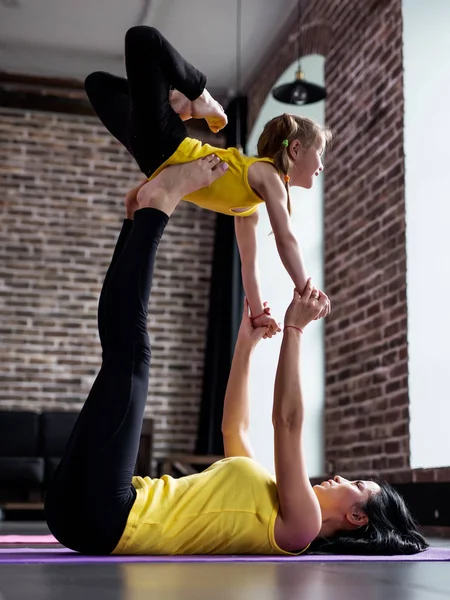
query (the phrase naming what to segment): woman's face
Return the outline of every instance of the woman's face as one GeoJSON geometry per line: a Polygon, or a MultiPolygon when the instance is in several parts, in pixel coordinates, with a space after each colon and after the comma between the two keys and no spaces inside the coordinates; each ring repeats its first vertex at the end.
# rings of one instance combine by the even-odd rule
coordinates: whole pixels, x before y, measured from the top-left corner
{"type": "Polygon", "coordinates": [[[324,141],[319,137],[314,144],[308,148],[304,148],[298,140],[291,143],[290,149],[290,153],[293,164],[290,173],[290,181],[292,185],[309,189],[313,186],[316,177],[323,171],[322,156],[324,148],[324,141]]]}
{"type": "Polygon", "coordinates": [[[372,481],[359,480],[351,481],[339,476],[335,476],[334,479],[328,480],[323,482],[319,485],[314,486],[313,489],[320,504],[323,513],[338,518],[340,515],[344,520],[347,519],[351,525],[358,526],[357,519],[352,518],[360,511],[354,508],[366,503],[370,495],[381,491],[380,485],[372,481]]]}

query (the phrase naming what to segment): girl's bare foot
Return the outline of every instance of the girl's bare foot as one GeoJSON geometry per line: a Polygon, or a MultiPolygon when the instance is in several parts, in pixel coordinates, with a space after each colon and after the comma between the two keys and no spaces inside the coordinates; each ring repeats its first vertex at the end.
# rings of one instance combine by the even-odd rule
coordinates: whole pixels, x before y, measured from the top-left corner
{"type": "Polygon", "coordinates": [[[125,199],[126,218],[132,220],[133,220],[134,216],[134,212],[139,209],[139,205],[137,199],[137,195],[142,186],[146,184],[148,180],[144,179],[139,185],[132,189],[126,194],[125,199]]]}
{"type": "Polygon", "coordinates": [[[192,118],[191,109],[191,101],[187,97],[177,90],[171,90],[169,96],[169,101],[173,109],[180,117],[183,121],[188,120],[192,118]]]}
{"type": "Polygon", "coordinates": [[[136,195],[139,208],[150,207],[157,208],[169,216],[183,197],[201,188],[208,186],[225,173],[228,168],[227,164],[220,161],[218,157],[212,154],[192,162],[170,166],[165,168],[152,180],[141,187],[136,195]]]}
{"type": "Polygon", "coordinates": [[[228,120],[223,108],[209,93],[205,88],[201,96],[192,102],[187,97],[177,90],[171,90],[169,98],[170,103],[173,109],[180,117],[184,121],[193,118],[206,120],[210,129],[216,133],[226,126],[228,120]]]}
{"type": "Polygon", "coordinates": [[[193,118],[204,118],[207,122],[210,129],[215,133],[216,133],[222,129],[227,125],[228,121],[227,117],[223,108],[209,93],[206,88],[205,88],[202,94],[195,100],[191,104],[191,113],[193,118]]]}

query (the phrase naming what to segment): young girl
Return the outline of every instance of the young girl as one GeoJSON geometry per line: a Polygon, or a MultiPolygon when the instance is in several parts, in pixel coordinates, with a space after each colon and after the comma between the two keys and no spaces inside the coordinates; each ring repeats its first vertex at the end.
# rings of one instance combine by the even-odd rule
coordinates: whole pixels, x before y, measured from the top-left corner
{"type": "MultiPolygon", "coordinates": [[[[128,81],[103,72],[92,73],[85,81],[86,91],[94,109],[105,126],[132,154],[144,174],[151,179],[169,165],[188,162],[213,153],[229,165],[227,173],[212,185],[187,195],[184,199],[204,208],[235,217],[236,235],[241,258],[243,283],[250,307],[254,326],[270,327],[273,332],[279,331],[278,325],[262,301],[258,272],[256,231],[259,204],[265,202],[280,257],[296,288],[302,290],[306,284],[307,276],[299,246],[290,226],[290,185],[311,188],[315,179],[323,169],[321,158],[325,145],[331,136],[330,131],[308,119],[287,114],[274,118],[265,126],[258,143],[258,158],[242,155],[236,148],[220,149],[188,137],[183,121],[192,118],[205,118],[211,130],[216,133],[228,123],[222,107],[213,99],[205,88],[206,77],[182,58],[160,32],[152,27],[140,26],[129,29],[125,39],[125,56],[128,81]]],[[[330,311],[329,302],[319,317],[325,317],[330,311]]]]}

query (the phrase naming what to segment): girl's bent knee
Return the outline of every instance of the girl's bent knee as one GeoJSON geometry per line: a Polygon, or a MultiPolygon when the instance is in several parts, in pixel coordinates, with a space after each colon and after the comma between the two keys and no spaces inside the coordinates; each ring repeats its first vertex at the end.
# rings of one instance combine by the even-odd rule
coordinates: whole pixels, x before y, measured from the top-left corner
{"type": "MultiPolygon", "coordinates": [[[[149,26],[141,25],[131,27],[126,33],[125,38],[125,45],[127,49],[132,45],[133,46],[136,44],[144,44],[148,45],[155,41],[159,42],[160,38],[160,32],[156,28],[149,26]]],[[[145,60],[145,57],[140,57],[144,60],[145,60]]]]}
{"type": "Polygon", "coordinates": [[[85,78],[84,85],[85,90],[88,95],[91,94],[103,84],[107,77],[107,73],[99,71],[98,72],[94,72],[90,74],[85,78]]]}

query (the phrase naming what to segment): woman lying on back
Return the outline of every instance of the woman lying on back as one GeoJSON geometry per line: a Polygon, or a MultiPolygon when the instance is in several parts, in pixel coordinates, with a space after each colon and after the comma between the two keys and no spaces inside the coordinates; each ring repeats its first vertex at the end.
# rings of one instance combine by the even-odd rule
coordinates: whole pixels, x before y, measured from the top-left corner
{"type": "Polygon", "coordinates": [[[304,412],[300,366],[303,329],[321,313],[328,310],[328,299],[308,282],[301,297],[296,291],[286,313],[274,391],[273,416],[276,479],[254,459],[248,436],[250,362],[254,348],[263,336],[272,337],[271,328],[253,328],[246,301],[225,398],[222,430],[226,457],[201,473],[177,479],[167,476],[159,478],[133,477],[147,395],[151,351],[147,325],[147,314],[156,250],[171,214],[183,195],[210,184],[226,172],[217,157],[211,156],[197,161],[164,169],[153,181],[126,195],[126,215],[100,297],[98,322],[102,351],[102,366],[78,420],[46,498],[46,518],[51,531],[60,542],[73,550],[89,554],[286,554],[304,552],[310,544],[325,551],[372,554],[412,554],[428,547],[400,497],[390,486],[369,481],[348,481],[340,476],[313,488],[309,482],[303,447],[304,412]]]}

